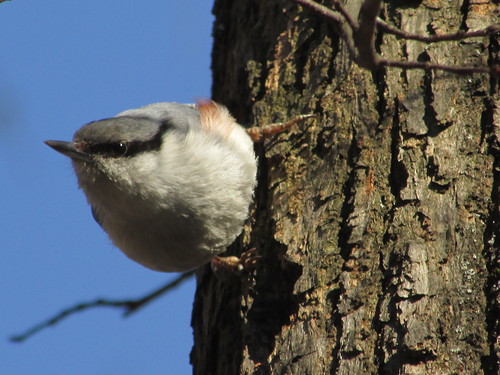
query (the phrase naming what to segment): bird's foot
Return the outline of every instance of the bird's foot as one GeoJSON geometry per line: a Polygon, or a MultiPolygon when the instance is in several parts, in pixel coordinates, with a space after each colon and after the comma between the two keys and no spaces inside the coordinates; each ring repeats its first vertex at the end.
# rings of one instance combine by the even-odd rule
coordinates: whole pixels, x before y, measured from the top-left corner
{"type": "Polygon", "coordinates": [[[254,142],[260,142],[267,138],[285,131],[297,123],[317,116],[313,114],[304,114],[296,117],[286,122],[282,123],[268,124],[268,125],[252,127],[246,129],[247,134],[249,135],[254,142]]]}
{"type": "Polygon", "coordinates": [[[223,257],[219,256],[214,257],[211,262],[212,270],[216,272],[222,269],[232,272],[240,272],[244,270],[250,272],[255,269],[256,265],[261,258],[261,256],[257,255],[257,251],[255,247],[242,253],[240,257],[232,256],[223,257]]]}

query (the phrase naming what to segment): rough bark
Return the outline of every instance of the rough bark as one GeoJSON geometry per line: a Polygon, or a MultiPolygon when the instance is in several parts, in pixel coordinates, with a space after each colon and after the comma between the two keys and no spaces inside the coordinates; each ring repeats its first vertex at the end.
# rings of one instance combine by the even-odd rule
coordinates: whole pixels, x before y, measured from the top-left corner
{"type": "MultiPolygon", "coordinates": [[[[298,114],[315,113],[318,117],[256,147],[260,160],[259,181],[252,213],[244,233],[228,252],[235,254],[255,246],[264,257],[252,278],[216,277],[208,267],[200,270],[192,320],[195,342],[191,357],[196,374],[497,374],[500,349],[498,340],[499,292],[498,240],[500,167],[499,138],[500,117],[498,83],[486,75],[463,76],[392,69],[373,74],[352,64],[333,27],[319,17],[283,0],[216,0],[214,10],[213,99],[226,105],[241,124],[256,125],[287,120],[298,114]]],[[[428,0],[386,2],[382,14],[385,20],[409,32],[424,34],[483,28],[496,21],[498,4],[492,0],[455,2],[428,0]]],[[[384,58],[430,60],[444,64],[484,64],[498,57],[498,42],[492,38],[430,45],[379,34],[376,43],[384,58]]],[[[347,2],[347,8],[356,15],[360,0],[347,2]]]]}

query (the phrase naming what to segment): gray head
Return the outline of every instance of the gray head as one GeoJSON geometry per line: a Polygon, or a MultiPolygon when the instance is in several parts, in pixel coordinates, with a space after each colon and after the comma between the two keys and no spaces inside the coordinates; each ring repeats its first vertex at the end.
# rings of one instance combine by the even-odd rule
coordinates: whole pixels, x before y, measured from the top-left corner
{"type": "Polygon", "coordinates": [[[89,123],[80,128],[74,135],[72,142],[48,140],[44,142],[57,151],[77,161],[90,162],[97,159],[106,158],[131,157],[141,153],[153,150],[158,150],[161,146],[162,135],[173,128],[184,134],[192,127],[199,127],[199,112],[191,105],[172,103],[157,103],[151,105],[123,112],[115,117],[89,123]]]}

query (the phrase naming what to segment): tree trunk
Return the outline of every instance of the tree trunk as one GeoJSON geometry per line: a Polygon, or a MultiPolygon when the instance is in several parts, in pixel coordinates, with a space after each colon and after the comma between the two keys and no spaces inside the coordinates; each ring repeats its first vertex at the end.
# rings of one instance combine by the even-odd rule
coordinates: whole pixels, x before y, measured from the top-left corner
{"type": "MultiPolygon", "coordinates": [[[[373,74],[354,65],[333,26],[319,16],[285,0],[216,0],[214,10],[213,99],[226,105],[241,124],[258,125],[288,120],[299,114],[313,113],[318,116],[256,147],[260,163],[255,202],[242,237],[229,250],[233,255],[255,246],[263,257],[252,278],[218,277],[207,267],[200,270],[192,320],[195,342],[191,357],[195,374],[497,374],[499,355],[499,282],[498,247],[500,160],[499,145],[500,119],[498,83],[487,75],[458,76],[447,73],[389,69],[373,74]]],[[[480,29],[497,21],[498,4],[494,0],[450,1],[387,1],[381,15],[387,22],[409,32],[426,35],[480,29]]],[[[453,65],[485,65],[498,57],[498,45],[494,37],[430,45],[379,34],[375,43],[385,59],[430,61],[453,65]]],[[[355,16],[362,0],[347,1],[347,9],[355,16]]]]}

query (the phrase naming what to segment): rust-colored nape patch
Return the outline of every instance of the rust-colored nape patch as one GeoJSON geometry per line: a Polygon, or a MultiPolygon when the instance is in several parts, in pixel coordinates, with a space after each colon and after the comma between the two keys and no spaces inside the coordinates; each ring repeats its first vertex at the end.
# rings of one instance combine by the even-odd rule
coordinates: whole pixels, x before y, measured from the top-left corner
{"type": "Polygon", "coordinates": [[[211,100],[204,100],[202,101],[197,101],[197,105],[200,115],[200,120],[202,128],[209,133],[215,133],[224,139],[228,138],[234,128],[235,121],[229,113],[227,109],[211,100]]]}

